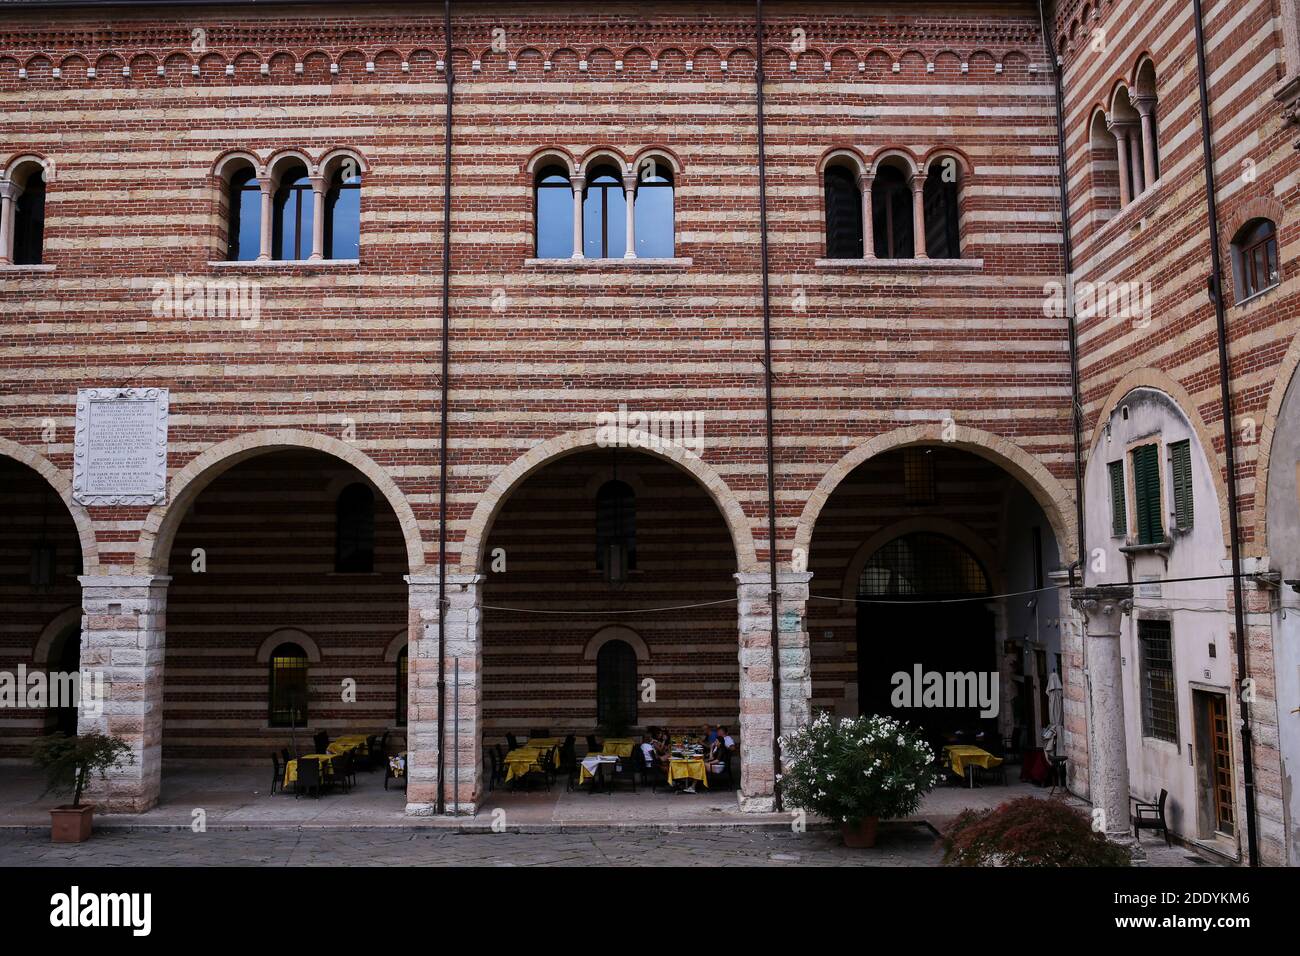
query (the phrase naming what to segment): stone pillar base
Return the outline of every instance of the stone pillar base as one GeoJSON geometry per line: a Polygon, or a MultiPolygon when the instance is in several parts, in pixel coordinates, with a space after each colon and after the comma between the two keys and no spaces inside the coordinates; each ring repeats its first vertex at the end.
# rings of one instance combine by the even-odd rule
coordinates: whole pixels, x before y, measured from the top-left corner
{"type": "Polygon", "coordinates": [[[738,809],[745,813],[774,813],[776,808],[774,796],[750,796],[738,790],[737,795],[738,809]]]}

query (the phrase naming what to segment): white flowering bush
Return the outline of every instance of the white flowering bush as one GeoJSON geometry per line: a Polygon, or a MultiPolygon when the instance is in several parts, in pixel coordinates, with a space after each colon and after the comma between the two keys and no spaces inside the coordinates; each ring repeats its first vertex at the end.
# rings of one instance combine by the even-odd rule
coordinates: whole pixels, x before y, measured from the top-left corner
{"type": "Polygon", "coordinates": [[[920,732],[884,715],[836,719],[823,712],[812,723],[780,739],[786,772],[777,776],[787,804],[854,827],[870,816],[882,819],[904,817],[917,812],[923,795],[934,787],[940,776],[933,767],[934,753],[920,732]]]}

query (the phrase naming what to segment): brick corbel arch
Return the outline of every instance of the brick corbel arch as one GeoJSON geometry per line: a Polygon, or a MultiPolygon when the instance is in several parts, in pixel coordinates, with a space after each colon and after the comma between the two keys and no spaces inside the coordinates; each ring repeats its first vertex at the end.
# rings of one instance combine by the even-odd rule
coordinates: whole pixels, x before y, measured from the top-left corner
{"type": "Polygon", "coordinates": [[[901,428],[876,436],[852,449],[826,473],[810,495],[796,526],[793,548],[807,558],[818,517],[833,492],[854,469],[871,458],[904,447],[926,445],[954,448],[970,452],[995,464],[1017,479],[1036,500],[1051,525],[1063,560],[1067,557],[1075,535],[1072,498],[1068,490],[1035,458],[1018,446],[1001,436],[968,426],[953,425],[950,441],[944,441],[942,422],[931,422],[901,428]]]}
{"type": "Polygon", "coordinates": [[[363,475],[388,503],[397,517],[406,545],[410,573],[419,573],[424,565],[424,547],[417,520],[407,499],[387,471],[350,443],[321,434],[295,429],[276,429],[249,433],[229,439],[204,451],[177,472],[170,481],[167,503],[152,508],[144,523],[136,549],[135,566],[140,573],[166,573],[172,543],[179,526],[193,501],[211,482],[233,466],[251,458],[272,452],[304,449],[321,451],[353,467],[363,475]]]}
{"type": "MultiPolygon", "coordinates": [[[[600,429],[593,428],[561,434],[541,443],[500,471],[495,479],[481,495],[466,529],[460,550],[460,572],[475,574],[482,560],[482,550],[493,521],[512,491],[530,475],[544,466],[569,455],[601,447],[596,440],[600,429]]],[[[666,443],[659,448],[640,448],[636,450],[668,461],[696,479],[716,505],[730,533],[739,571],[748,572],[762,570],[757,560],[750,524],[735,494],[712,467],[694,453],[676,444],[666,443]]]]}
{"type": "Polygon", "coordinates": [[[1136,389],[1145,388],[1163,393],[1176,406],[1192,428],[1206,458],[1211,463],[1225,550],[1229,539],[1229,528],[1226,481],[1217,455],[1214,437],[1205,424],[1186,389],[1166,372],[1153,368],[1134,369],[1121,379],[1112,389],[1100,410],[1085,452],[1090,455],[1100,440],[1106,424],[1116,408],[1136,389]]]}
{"type": "Polygon", "coordinates": [[[1247,553],[1258,556],[1268,553],[1268,482],[1270,474],[1271,452],[1278,420],[1290,387],[1297,377],[1297,370],[1300,366],[1300,334],[1296,334],[1275,373],[1273,384],[1259,434],[1259,444],[1255,468],[1254,529],[1253,544],[1247,549],[1247,553]]]}
{"type": "Polygon", "coordinates": [[[74,500],[71,491],[71,483],[63,471],[54,465],[46,458],[29,447],[0,437],[0,455],[13,459],[30,468],[46,480],[66,506],[77,530],[83,557],[83,571],[87,574],[97,573],[99,559],[96,538],[92,521],[84,506],[74,500]]]}

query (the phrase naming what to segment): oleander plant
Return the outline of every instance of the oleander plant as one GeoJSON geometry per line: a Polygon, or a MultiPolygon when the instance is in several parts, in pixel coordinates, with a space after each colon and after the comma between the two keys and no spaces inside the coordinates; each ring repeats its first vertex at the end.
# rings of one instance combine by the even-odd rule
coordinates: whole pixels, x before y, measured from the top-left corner
{"type": "Polygon", "coordinates": [[[904,817],[916,813],[924,795],[936,785],[940,776],[933,766],[935,754],[920,732],[890,717],[876,715],[836,719],[823,712],[813,722],[780,739],[784,770],[778,777],[786,804],[818,815],[843,826],[856,827],[867,821],[904,817]]]}

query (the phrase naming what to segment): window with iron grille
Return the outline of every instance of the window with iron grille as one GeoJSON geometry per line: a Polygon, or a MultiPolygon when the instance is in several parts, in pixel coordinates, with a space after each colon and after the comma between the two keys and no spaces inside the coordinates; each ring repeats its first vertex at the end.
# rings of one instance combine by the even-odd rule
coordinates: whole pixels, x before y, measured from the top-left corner
{"type": "Polygon", "coordinates": [[[915,533],[902,536],[886,544],[871,556],[860,575],[858,589],[858,598],[927,598],[989,594],[988,579],[980,563],[969,550],[953,539],[933,533],[915,533]]]}
{"type": "Polygon", "coordinates": [[[1140,673],[1143,728],[1144,736],[1176,743],[1178,739],[1171,628],[1170,622],[1158,620],[1138,620],[1138,636],[1140,648],[1140,673]]]}
{"type": "Polygon", "coordinates": [[[408,718],[408,686],[409,666],[408,647],[403,647],[398,654],[397,663],[396,692],[396,722],[398,726],[406,726],[408,718]]]}
{"type": "Polygon", "coordinates": [[[1174,502],[1175,526],[1182,531],[1193,527],[1193,497],[1191,467],[1190,441],[1184,440],[1170,444],[1169,449],[1170,456],[1171,486],[1174,502]]]}
{"type": "Polygon", "coordinates": [[[936,498],[936,488],[934,464],[934,457],[930,449],[922,448],[904,448],[903,459],[905,502],[910,505],[934,504],[936,498]]]}
{"type": "Polygon", "coordinates": [[[1127,532],[1127,518],[1123,461],[1115,461],[1108,464],[1108,468],[1110,487],[1112,524],[1112,536],[1125,536],[1127,532]]]}
{"type": "Polygon", "coordinates": [[[1132,454],[1133,480],[1138,538],[1138,545],[1157,544],[1164,540],[1162,513],[1158,445],[1151,444],[1134,448],[1132,454]]]}
{"type": "Polygon", "coordinates": [[[294,643],[286,643],[277,647],[270,659],[269,724],[273,727],[307,726],[308,679],[308,659],[301,646],[294,643]]]}
{"type": "Polygon", "coordinates": [[[637,661],[634,649],[625,641],[611,640],[602,645],[597,655],[597,719],[602,725],[621,724],[630,725],[636,723],[638,695],[637,672],[637,661]]]}

